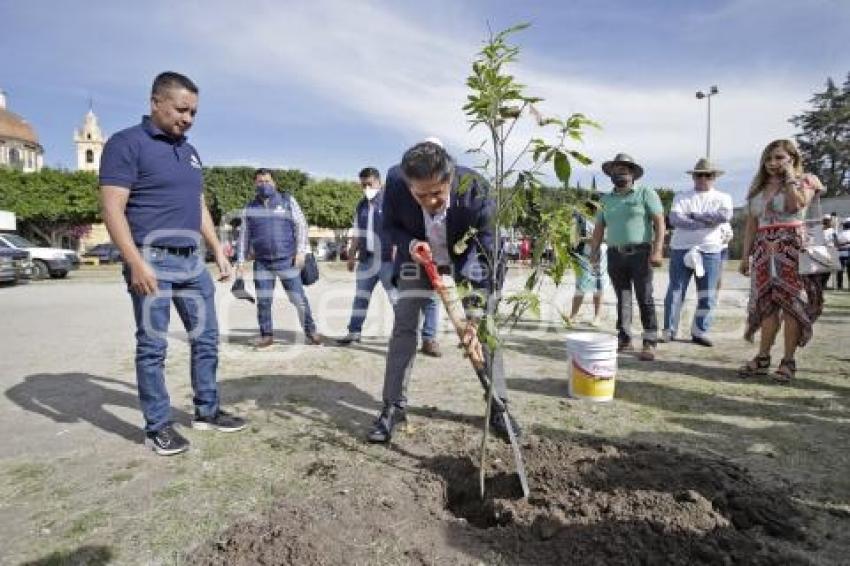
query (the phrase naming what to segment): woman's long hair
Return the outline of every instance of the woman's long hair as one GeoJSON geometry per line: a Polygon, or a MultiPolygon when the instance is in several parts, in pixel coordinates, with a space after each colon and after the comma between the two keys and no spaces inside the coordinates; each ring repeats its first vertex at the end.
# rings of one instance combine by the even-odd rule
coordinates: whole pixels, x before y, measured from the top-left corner
{"type": "MultiPolygon", "coordinates": [[[[748,192],[747,199],[751,199],[763,190],[769,176],[764,163],[775,149],[780,148],[787,152],[792,159],[794,178],[798,178],[803,174],[802,157],[796,144],[791,139],[778,139],[769,143],[764,149],[761,155],[758,171],[751,184],[748,192]]],[[[788,179],[787,182],[793,182],[795,179],[788,179]]]]}

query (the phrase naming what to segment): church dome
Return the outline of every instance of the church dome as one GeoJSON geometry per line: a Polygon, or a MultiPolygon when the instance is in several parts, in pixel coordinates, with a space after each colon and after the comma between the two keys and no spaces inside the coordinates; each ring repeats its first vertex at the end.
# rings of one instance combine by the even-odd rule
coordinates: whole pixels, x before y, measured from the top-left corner
{"type": "Polygon", "coordinates": [[[20,116],[3,108],[0,108],[0,139],[10,139],[38,145],[38,138],[35,131],[30,124],[20,116]]]}

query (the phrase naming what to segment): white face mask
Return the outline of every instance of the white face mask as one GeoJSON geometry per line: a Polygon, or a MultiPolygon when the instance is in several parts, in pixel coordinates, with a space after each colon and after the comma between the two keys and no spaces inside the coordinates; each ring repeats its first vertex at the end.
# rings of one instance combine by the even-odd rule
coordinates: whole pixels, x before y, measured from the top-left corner
{"type": "Polygon", "coordinates": [[[369,201],[373,200],[378,193],[379,189],[372,187],[370,187],[363,190],[366,197],[369,201]]]}

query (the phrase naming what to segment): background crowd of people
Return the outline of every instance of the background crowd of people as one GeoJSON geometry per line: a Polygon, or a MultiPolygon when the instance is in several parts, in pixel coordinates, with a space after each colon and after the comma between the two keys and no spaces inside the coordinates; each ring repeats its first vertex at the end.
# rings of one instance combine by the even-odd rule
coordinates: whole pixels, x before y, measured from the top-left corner
{"type": "MultiPolygon", "coordinates": [[[[124,274],[136,321],[136,375],[148,446],[161,455],[186,451],[189,442],[173,428],[164,377],[170,307],[173,302],[190,337],[196,429],[234,432],[243,429],[246,421],[221,409],[216,378],[218,363],[218,332],[213,281],[198,252],[201,238],[213,253],[221,281],[231,277],[231,263],[217,237],[204,201],[200,156],[184,135],[195,119],[199,88],[186,76],[168,72],[155,77],[151,95],[151,112],[141,123],[114,134],[104,149],[100,172],[103,213],[108,230],[124,259],[124,274]]],[[[373,291],[380,280],[393,307],[394,321],[387,352],[381,410],[366,438],[374,442],[388,442],[396,425],[405,421],[408,384],[420,336],[424,355],[440,356],[435,334],[439,307],[423,267],[434,261],[434,270],[478,291],[463,299],[468,326],[461,332],[465,346],[481,348],[498,400],[489,425],[499,435],[522,430],[509,412],[502,353],[477,340],[480,320],[497,311],[504,272],[491,257],[501,236],[487,182],[478,172],[457,164],[436,138],[409,147],[399,164],[390,168],[384,185],[376,167],[366,167],[358,174],[363,196],[353,213],[353,234],[347,268],[355,273],[355,293],[347,335],[335,342],[344,347],[359,341],[373,291]]],[[[633,157],[622,152],[601,166],[614,188],[576,209],[576,282],[567,322],[573,325],[587,293],[593,296],[594,326],[601,326],[602,297],[608,280],[616,293],[618,352],[631,350],[633,296],[637,301],[642,329],[640,360],[655,360],[657,344],[677,339],[682,308],[691,279],[696,280],[697,308],[689,332],[692,343],[709,348],[714,344],[709,335],[731,236],[732,198],[714,186],[723,171],[704,158],[687,171],[693,188],[677,193],[666,218],[657,191],[636,184],[645,171],[633,157]],[[673,233],[669,245],[668,281],[660,336],[653,289],[653,273],[662,263],[668,221],[673,233]]],[[[783,355],[771,375],[777,381],[788,382],[796,375],[796,350],[811,341],[814,323],[823,310],[823,288],[833,271],[840,289],[850,253],[850,240],[834,218],[817,216],[815,228],[827,245],[839,247],[843,259],[825,270],[812,267],[810,218],[823,188],[817,177],[804,173],[800,152],[790,139],[773,141],[764,148],[748,193],[740,272],[750,278],[745,338],[753,342],[759,333],[758,355],[737,370],[742,379],[771,373],[771,348],[783,327],[783,355]]],[[[245,262],[252,256],[259,332],[255,347],[266,348],[273,344],[272,299],[276,280],[280,280],[297,313],[307,344],[323,344],[302,283],[309,263],[308,222],[292,194],[277,187],[270,170],[258,169],[254,175],[255,195],[243,210],[240,238],[235,250],[237,275],[243,276],[245,262]]],[[[530,241],[524,237],[516,253],[521,261],[529,259],[530,241]]]]}

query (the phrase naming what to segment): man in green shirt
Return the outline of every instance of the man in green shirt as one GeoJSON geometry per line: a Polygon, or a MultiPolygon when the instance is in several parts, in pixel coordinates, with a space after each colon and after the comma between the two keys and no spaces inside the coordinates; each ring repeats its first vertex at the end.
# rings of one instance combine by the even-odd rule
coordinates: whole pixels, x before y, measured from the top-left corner
{"type": "Polygon", "coordinates": [[[634,182],[643,175],[643,169],[628,155],[620,153],[614,159],[603,164],[602,171],[611,178],[615,188],[611,193],[603,195],[601,199],[602,208],[597,217],[591,244],[591,262],[599,264],[599,249],[604,237],[607,247],[608,272],[617,297],[617,307],[618,351],[631,349],[632,291],[637,297],[643,330],[640,360],[654,360],[658,333],[657,319],[653,295],[653,268],[662,265],[662,247],[665,230],[662,204],[657,194],[652,188],[634,187],[634,182]]]}

